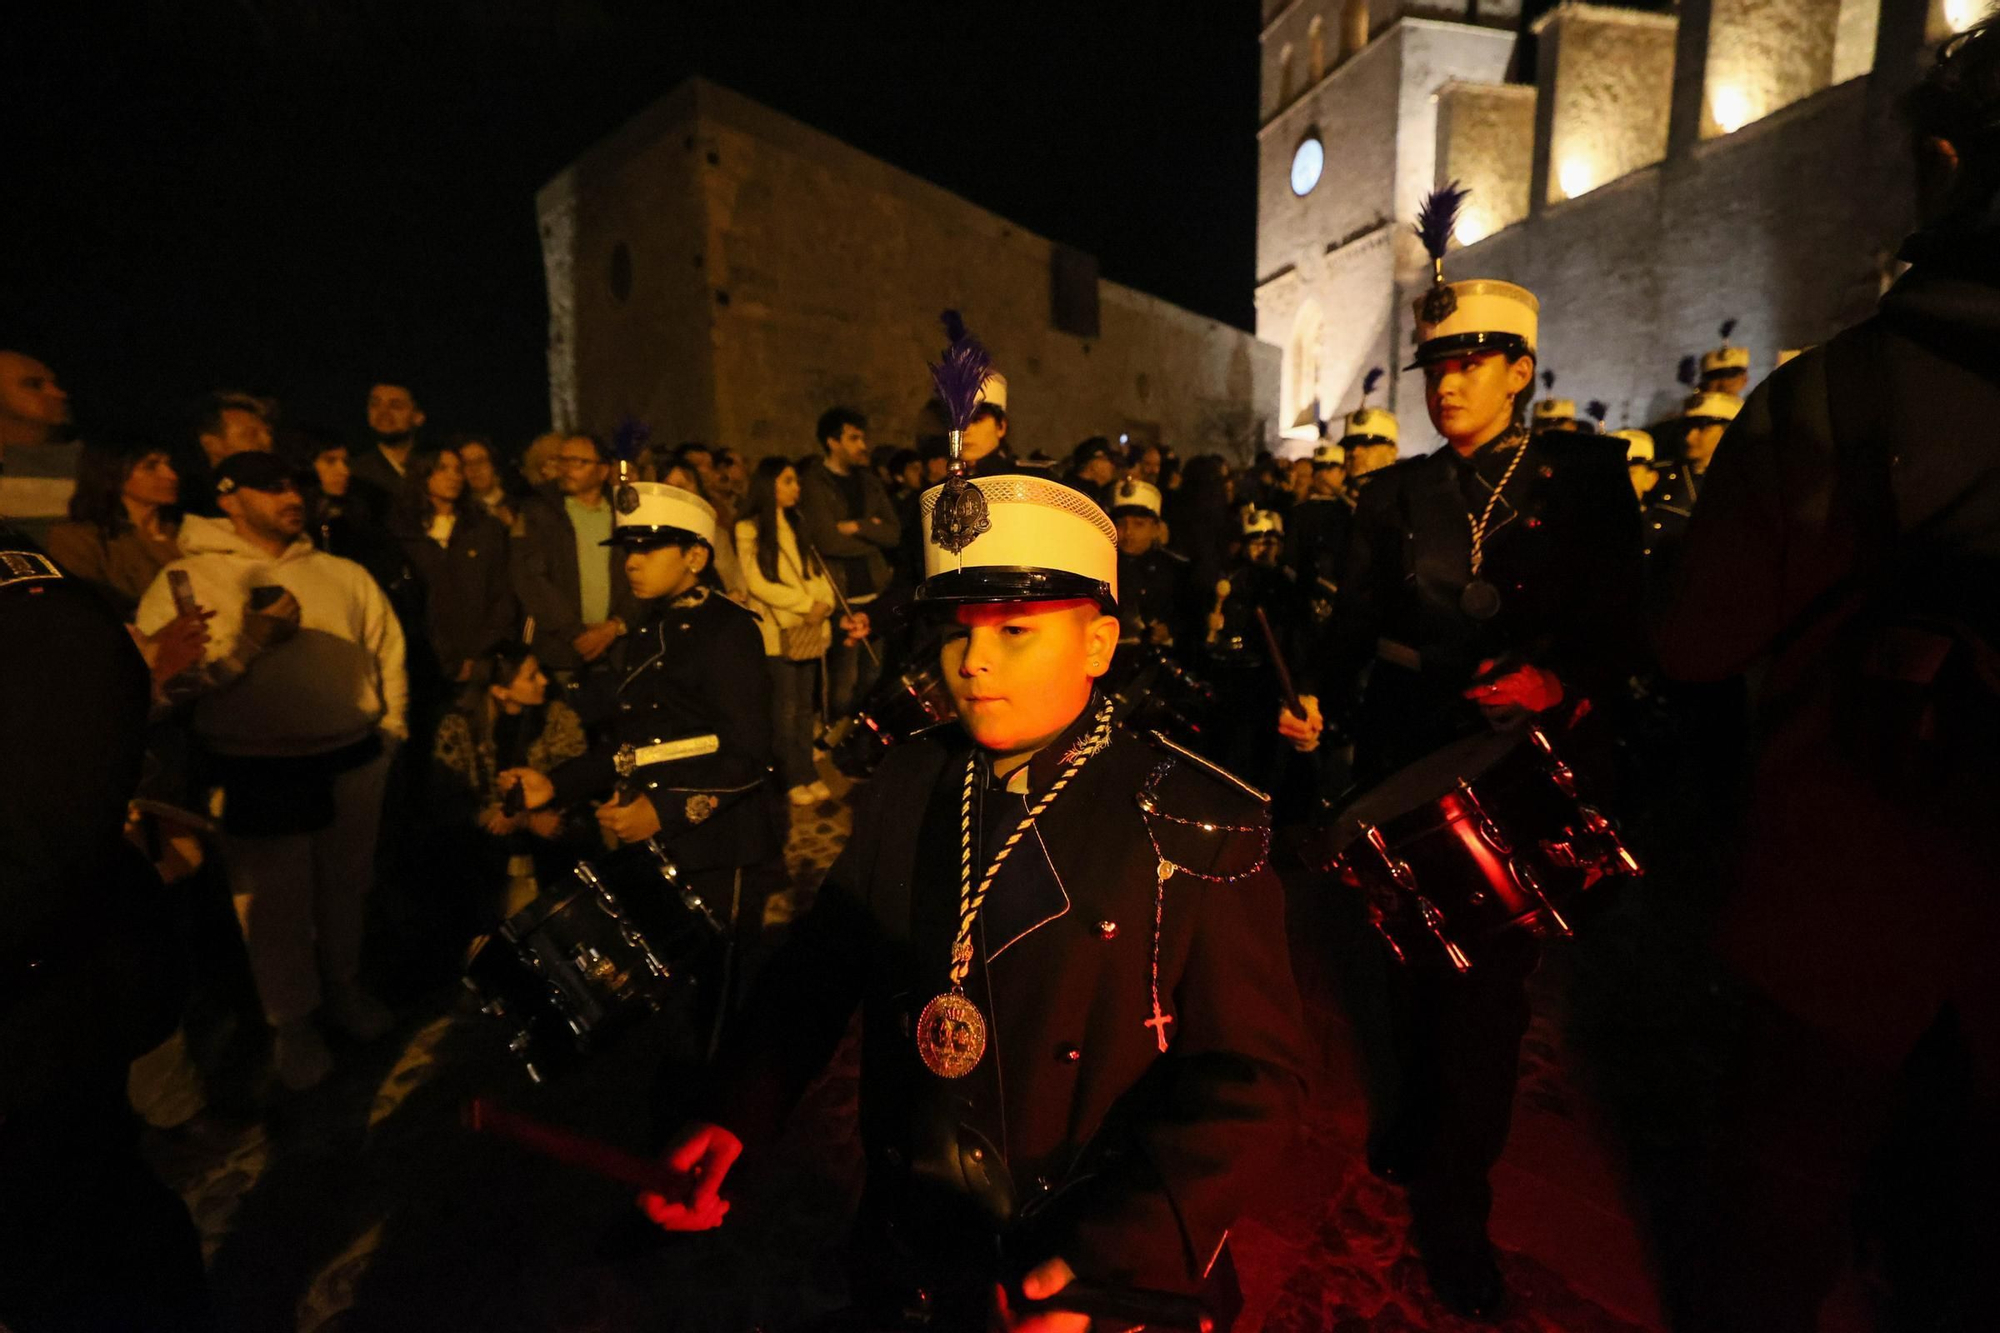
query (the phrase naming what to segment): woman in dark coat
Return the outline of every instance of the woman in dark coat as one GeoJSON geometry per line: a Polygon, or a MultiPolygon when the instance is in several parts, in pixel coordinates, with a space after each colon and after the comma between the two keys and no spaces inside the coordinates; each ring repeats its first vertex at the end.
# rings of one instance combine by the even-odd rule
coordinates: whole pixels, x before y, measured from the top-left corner
{"type": "Polygon", "coordinates": [[[475,664],[511,636],[517,610],[508,572],[507,530],[467,490],[458,453],[448,450],[412,455],[391,520],[391,530],[421,584],[423,648],[412,638],[410,661],[412,695],[420,697],[428,687],[447,687],[471,680],[475,664]]]}

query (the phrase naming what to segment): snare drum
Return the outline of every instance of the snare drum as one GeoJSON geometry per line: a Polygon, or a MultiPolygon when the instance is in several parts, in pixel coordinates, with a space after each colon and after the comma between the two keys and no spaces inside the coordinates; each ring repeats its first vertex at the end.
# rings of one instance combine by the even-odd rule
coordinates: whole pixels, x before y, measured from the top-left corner
{"type": "Polygon", "coordinates": [[[561,898],[545,895],[508,920],[472,957],[462,982],[482,1000],[482,1011],[512,1026],[509,1049],[521,1058],[534,1081],[597,1050],[622,1031],[663,1007],[680,987],[679,974],[718,934],[707,907],[686,889],[674,864],[652,844],[631,849],[603,869],[583,861],[574,870],[579,890],[561,898]]]}
{"type": "Polygon", "coordinates": [[[891,747],[955,720],[956,712],[935,660],[908,669],[897,676],[878,683],[857,713],[839,722],[827,740],[831,761],[840,772],[856,780],[870,776],[891,747]]]}
{"type": "Polygon", "coordinates": [[[1541,729],[1480,735],[1454,743],[1401,771],[1342,810],[1331,829],[1329,870],[1366,895],[1369,917],[1399,961],[1441,956],[1458,972],[1470,969],[1480,941],[1506,931],[1523,930],[1545,937],[1572,933],[1562,908],[1604,880],[1638,876],[1642,870],[1606,815],[1580,797],[1577,779],[1541,729]]]}

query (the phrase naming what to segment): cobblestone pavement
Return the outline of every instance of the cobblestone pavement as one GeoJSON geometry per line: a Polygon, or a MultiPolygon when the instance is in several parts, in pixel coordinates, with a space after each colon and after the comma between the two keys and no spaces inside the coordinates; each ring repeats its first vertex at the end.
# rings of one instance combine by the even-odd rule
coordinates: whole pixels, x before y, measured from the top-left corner
{"type": "MultiPolygon", "coordinates": [[[[156,1145],[156,1163],[188,1200],[203,1236],[224,1329],[458,1332],[784,1329],[802,1315],[840,1304],[837,1243],[858,1191],[861,1168],[855,1137],[855,1051],[851,1040],[811,1092],[777,1153],[738,1169],[730,1222],[716,1234],[659,1240],[637,1221],[628,1192],[462,1129],[461,1107],[476,1095],[636,1150],[646,1142],[646,1099],[661,1041],[646,1030],[545,1087],[531,1086],[486,1020],[451,987],[414,1006],[395,1035],[367,1051],[346,1052],[339,1073],[314,1094],[276,1106],[217,1151],[156,1145]]],[[[1331,1062],[1294,1165],[1234,1235],[1247,1306],[1239,1328],[1289,1332],[1470,1328],[1436,1308],[1403,1242],[1407,1219],[1397,1192],[1370,1177],[1359,1160],[1362,1114],[1339,1022],[1321,1022],[1331,1062]]],[[[1572,1233],[1632,1227],[1529,1164],[1500,1179],[1496,1232],[1517,1305],[1502,1327],[1515,1333],[1623,1333],[1655,1326],[1641,1264],[1631,1255],[1569,1244],[1572,1233]]],[[[1553,1021],[1543,1016],[1531,1034],[1516,1141],[1565,1143],[1584,1132],[1553,1021]]],[[[800,884],[816,883],[847,834],[845,808],[833,802],[796,816],[788,855],[800,884]]],[[[774,902],[766,923],[782,926],[804,903],[801,892],[774,902]]]]}

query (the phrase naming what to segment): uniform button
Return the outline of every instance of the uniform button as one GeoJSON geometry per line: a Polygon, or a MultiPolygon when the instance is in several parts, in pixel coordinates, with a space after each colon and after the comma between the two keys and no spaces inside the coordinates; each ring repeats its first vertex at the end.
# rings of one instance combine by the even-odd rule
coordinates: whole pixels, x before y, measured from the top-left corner
{"type": "Polygon", "coordinates": [[[1662,529],[1663,524],[1659,521],[1655,521],[1652,525],[1652,528],[1657,531],[1662,529]]]}
{"type": "Polygon", "coordinates": [[[970,1152],[971,1159],[975,1162],[983,1162],[984,1158],[983,1148],[975,1147],[970,1152]]]}
{"type": "Polygon", "coordinates": [[[1062,1045],[1057,1048],[1056,1055],[1059,1061],[1073,1063],[1080,1061],[1081,1055],[1080,1047],[1073,1045],[1062,1045]]]}
{"type": "Polygon", "coordinates": [[[630,712],[632,708],[632,703],[621,701],[619,705],[620,710],[626,712],[630,712]]]}
{"type": "Polygon", "coordinates": [[[1118,926],[1116,922],[1111,920],[1100,920],[1095,925],[1095,931],[1100,938],[1107,940],[1114,939],[1118,932],[1118,926]]]}
{"type": "Polygon", "coordinates": [[[1034,1185],[1037,1191],[1043,1193],[1049,1192],[1053,1187],[1047,1176],[1037,1176],[1034,1181],[1034,1185]]]}

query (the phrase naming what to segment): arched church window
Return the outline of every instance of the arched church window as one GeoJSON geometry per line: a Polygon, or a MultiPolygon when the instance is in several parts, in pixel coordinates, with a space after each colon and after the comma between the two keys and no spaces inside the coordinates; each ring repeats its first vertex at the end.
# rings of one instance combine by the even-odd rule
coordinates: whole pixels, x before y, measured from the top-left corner
{"type": "Polygon", "coordinates": [[[1324,76],[1326,69],[1326,59],[1323,18],[1316,15],[1311,20],[1308,26],[1308,86],[1316,85],[1324,76]]]}
{"type": "Polygon", "coordinates": [[[1366,46],[1369,39],[1370,15],[1369,0],[1347,0],[1341,22],[1342,60],[1356,54],[1366,46]]]}

